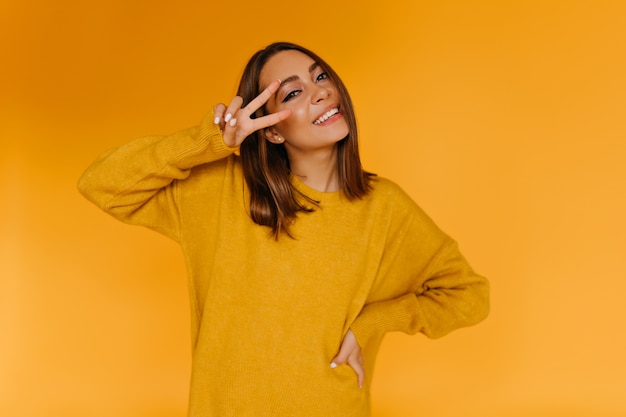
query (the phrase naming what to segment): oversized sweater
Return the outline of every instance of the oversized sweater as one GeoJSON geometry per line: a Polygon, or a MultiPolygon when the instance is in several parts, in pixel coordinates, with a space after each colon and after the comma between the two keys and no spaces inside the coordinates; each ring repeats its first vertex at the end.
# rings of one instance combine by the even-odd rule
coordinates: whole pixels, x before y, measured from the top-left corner
{"type": "Polygon", "coordinates": [[[208,116],[199,126],[166,136],[143,137],[102,155],[80,178],[79,189],[90,200],[115,217],[127,223],[146,226],[172,238],[182,246],[188,271],[192,313],[192,373],[190,385],[189,417],[368,417],[370,388],[376,354],[385,332],[422,333],[434,339],[455,329],[480,322],[488,313],[488,282],[473,272],[453,241],[393,182],[379,177],[373,180],[373,190],[364,198],[350,201],[340,192],[320,193],[292,177],[293,186],[319,203],[313,212],[299,214],[291,229],[294,238],[282,236],[276,241],[268,228],[254,223],[249,216],[249,195],[238,154],[224,143],[219,129],[208,116]],[[346,364],[333,369],[329,366],[349,328],[353,331],[362,350],[366,375],[364,388],[359,389],[355,372],[346,364]]]}

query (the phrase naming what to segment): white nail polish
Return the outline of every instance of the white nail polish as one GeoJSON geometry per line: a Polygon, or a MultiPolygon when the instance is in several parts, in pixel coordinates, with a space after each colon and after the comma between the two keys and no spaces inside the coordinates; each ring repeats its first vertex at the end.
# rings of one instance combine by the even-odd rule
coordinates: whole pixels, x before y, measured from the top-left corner
{"type": "Polygon", "coordinates": [[[224,121],[227,122],[231,119],[232,115],[229,113],[224,117],[224,121]]]}
{"type": "Polygon", "coordinates": [[[217,115],[214,119],[214,124],[217,124],[215,125],[219,124],[220,121],[220,117],[218,116],[217,115]]]}
{"type": "Polygon", "coordinates": [[[231,127],[235,126],[237,119],[234,118],[230,120],[229,124],[231,127]]]}
{"type": "Polygon", "coordinates": [[[330,365],[331,368],[333,369],[337,367],[337,363],[336,365],[333,361],[330,365]]]}

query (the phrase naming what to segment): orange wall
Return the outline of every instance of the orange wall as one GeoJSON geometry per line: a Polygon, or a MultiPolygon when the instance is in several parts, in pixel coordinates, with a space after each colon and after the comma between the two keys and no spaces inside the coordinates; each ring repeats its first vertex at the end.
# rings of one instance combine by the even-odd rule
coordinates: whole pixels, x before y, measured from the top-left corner
{"type": "Polygon", "coordinates": [[[309,46],[333,64],[351,89],[361,126],[363,158],[367,168],[399,182],[438,223],[457,240],[476,269],[492,279],[492,314],[486,322],[433,342],[421,336],[389,335],[380,354],[374,388],[374,417],[626,416],[626,337],[624,333],[626,278],[625,236],[626,115],[626,11],[621,1],[412,1],[301,3],[273,0],[241,7],[231,2],[121,0],[63,1],[5,0],[0,5],[0,223],[0,416],[72,416],[164,417],[185,416],[190,360],[188,306],[183,258],[175,244],[150,231],[117,223],[81,198],[74,188],[81,171],[103,150],[145,134],[166,133],[195,124],[216,101],[230,100],[246,58],[259,47],[276,40],[290,40],[309,46]]]}

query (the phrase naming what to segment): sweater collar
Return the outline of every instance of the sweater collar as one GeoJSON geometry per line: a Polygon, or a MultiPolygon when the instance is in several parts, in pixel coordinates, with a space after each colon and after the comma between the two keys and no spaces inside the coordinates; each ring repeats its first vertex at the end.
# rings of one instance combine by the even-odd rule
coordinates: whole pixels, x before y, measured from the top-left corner
{"type": "Polygon", "coordinates": [[[321,205],[326,205],[335,203],[339,202],[343,195],[343,191],[329,192],[324,192],[316,190],[310,187],[304,183],[298,178],[293,173],[290,177],[291,184],[299,191],[306,196],[316,201],[319,201],[321,205]]]}

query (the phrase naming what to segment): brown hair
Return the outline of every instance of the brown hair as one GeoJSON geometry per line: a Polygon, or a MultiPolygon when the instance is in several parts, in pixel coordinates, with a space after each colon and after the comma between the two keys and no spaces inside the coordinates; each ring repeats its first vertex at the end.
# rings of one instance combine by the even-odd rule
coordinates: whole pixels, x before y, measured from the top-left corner
{"type": "MultiPolygon", "coordinates": [[[[290,236],[289,226],[296,219],[298,212],[311,212],[317,203],[295,189],[290,180],[290,167],[287,153],[283,145],[272,143],[266,140],[262,131],[256,131],[247,137],[240,146],[240,152],[245,180],[250,190],[250,214],[254,222],[271,228],[273,237],[277,238],[283,232],[290,236]]],[[[254,54],[246,65],[239,84],[238,95],[243,97],[243,107],[260,94],[260,74],[267,61],[273,56],[282,51],[291,50],[299,51],[309,56],[324,70],[339,92],[341,109],[349,128],[349,134],[337,144],[337,164],[340,189],[350,201],[364,196],[371,190],[370,177],[374,175],[366,172],[362,168],[358,148],[356,117],[348,91],[336,72],[323,60],[310,50],[292,43],[278,42],[270,45],[254,54]]],[[[251,116],[253,118],[265,115],[267,111],[264,106],[251,116]]]]}

